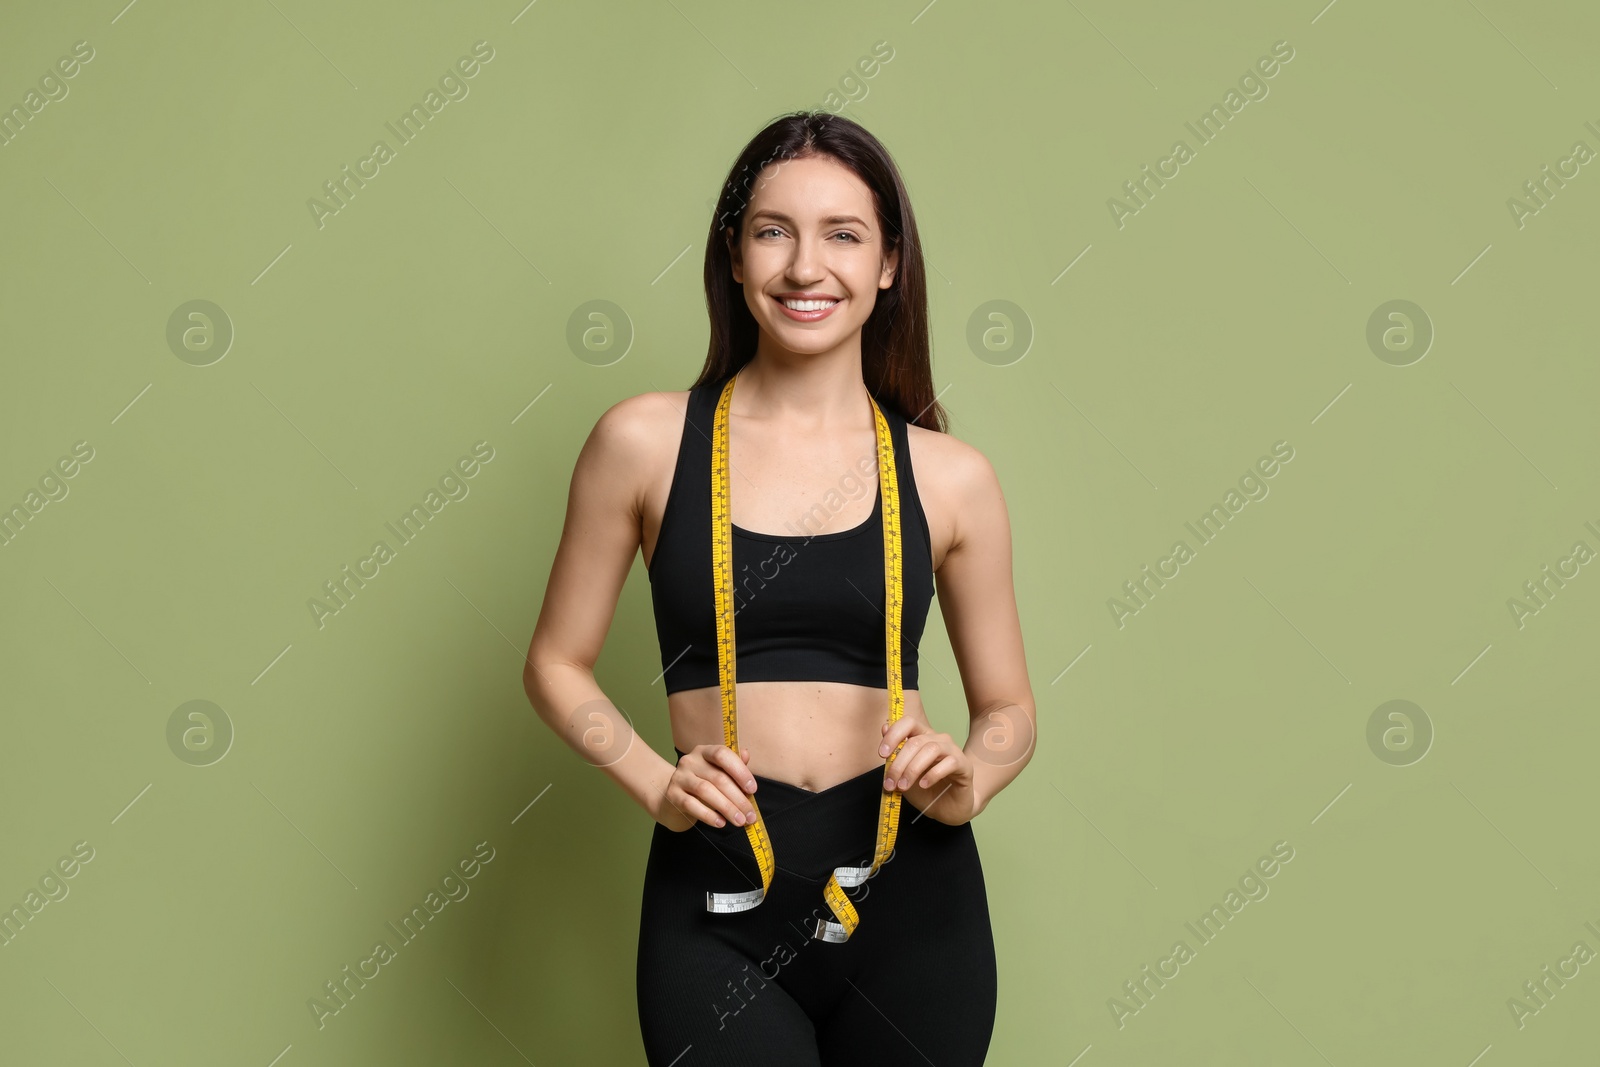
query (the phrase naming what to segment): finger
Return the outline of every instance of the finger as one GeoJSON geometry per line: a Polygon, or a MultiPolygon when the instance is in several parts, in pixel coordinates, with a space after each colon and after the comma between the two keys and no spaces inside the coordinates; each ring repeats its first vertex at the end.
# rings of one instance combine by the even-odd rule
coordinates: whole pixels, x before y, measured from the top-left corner
{"type": "Polygon", "coordinates": [[[922,733],[914,733],[904,739],[897,750],[892,750],[888,757],[895,774],[906,764],[919,747],[927,743],[933,735],[922,733]]]}
{"type": "Polygon", "coordinates": [[[755,822],[755,806],[737,782],[724,774],[721,781],[717,783],[718,789],[722,790],[723,799],[733,811],[733,825],[749,825],[755,822]]]}
{"type": "Polygon", "coordinates": [[[753,805],[738,781],[724,773],[709,771],[706,777],[719,791],[725,807],[718,806],[736,825],[744,826],[753,823],[756,818],[756,813],[753,805]]]}
{"type": "Polygon", "coordinates": [[[696,794],[737,825],[747,825],[755,820],[755,812],[752,803],[747,799],[745,784],[754,788],[754,779],[749,770],[732,751],[724,746],[713,751],[706,767],[698,775],[715,793],[700,790],[696,794]],[[733,769],[733,775],[729,775],[729,769],[733,769]]]}
{"type": "Polygon", "coordinates": [[[694,817],[685,812],[681,805],[683,793],[680,783],[687,775],[686,769],[680,768],[675,768],[662,792],[662,799],[664,804],[678,814],[693,823],[694,817]]]}
{"type": "Polygon", "coordinates": [[[940,759],[918,779],[918,785],[923,788],[930,789],[949,778],[960,768],[960,761],[952,754],[947,754],[940,759]]]}
{"type": "Polygon", "coordinates": [[[919,721],[910,716],[903,716],[898,720],[886,725],[883,738],[878,751],[880,756],[886,757],[919,725],[919,721]]]}
{"type": "MultiPolygon", "coordinates": [[[[930,784],[938,778],[930,778],[935,768],[947,760],[953,760],[956,768],[963,766],[966,758],[964,752],[950,735],[941,733],[927,735],[924,739],[926,744],[924,751],[927,764],[908,769],[907,777],[913,787],[927,778],[930,784]]],[[[947,775],[949,770],[939,771],[939,778],[947,775]]]]}
{"type": "Polygon", "coordinates": [[[677,787],[677,799],[673,799],[671,790],[669,790],[669,802],[691,819],[718,827],[724,825],[724,819],[718,814],[703,803],[685,788],[677,787]]]}
{"type": "Polygon", "coordinates": [[[742,757],[735,755],[727,746],[722,746],[711,755],[713,764],[741,786],[745,792],[754,792],[756,788],[754,777],[748,767],[748,749],[741,750],[746,754],[742,757]]]}
{"type": "Polygon", "coordinates": [[[741,794],[732,781],[716,770],[709,770],[701,777],[692,782],[687,788],[697,799],[724,819],[737,825],[744,825],[749,821],[745,818],[743,806],[735,799],[741,794]]]}
{"type": "Polygon", "coordinates": [[[893,770],[900,790],[909,789],[937,762],[943,757],[944,752],[939,743],[930,739],[925,735],[913,739],[895,760],[893,770]],[[916,748],[907,755],[906,749],[911,749],[914,744],[916,748]]]}
{"type": "Polygon", "coordinates": [[[892,754],[886,767],[886,789],[903,789],[900,780],[904,768],[909,765],[921,743],[917,738],[906,739],[905,744],[896,752],[892,754]]]}
{"type": "Polygon", "coordinates": [[[908,739],[904,746],[893,757],[887,771],[887,776],[891,783],[891,788],[905,790],[909,785],[907,770],[911,765],[923,744],[917,739],[908,739]]]}

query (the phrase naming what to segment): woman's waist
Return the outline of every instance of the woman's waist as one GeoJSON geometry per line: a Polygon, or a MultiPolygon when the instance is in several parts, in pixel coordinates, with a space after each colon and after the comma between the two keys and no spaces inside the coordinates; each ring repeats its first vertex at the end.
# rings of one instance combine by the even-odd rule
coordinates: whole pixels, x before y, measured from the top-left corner
{"type": "MultiPolygon", "coordinates": [[[[782,870],[806,881],[822,881],[835,866],[870,862],[884,792],[882,771],[875,768],[816,792],[756,773],[757,789],[753,797],[782,870]]],[[[747,828],[728,822],[720,827],[699,823],[687,833],[698,833],[728,856],[754,862],[747,828]]]]}
{"type": "MultiPolygon", "coordinates": [[[[880,824],[886,812],[882,768],[875,767],[857,776],[815,792],[757,774],[756,801],[780,871],[804,882],[821,883],[838,866],[869,866],[874,856],[880,824]]],[[[894,852],[905,846],[920,858],[897,867],[903,874],[914,870],[930,875],[977,852],[970,822],[950,827],[926,816],[901,795],[894,852]]],[[[677,834],[657,825],[656,847],[681,857],[696,836],[716,847],[723,859],[746,873],[751,887],[760,883],[748,829],[729,822],[719,828],[699,821],[690,830],[677,834]]]]}
{"type": "MultiPolygon", "coordinates": [[[[877,753],[884,726],[889,720],[887,691],[841,683],[819,682],[739,683],[737,707],[738,747],[749,752],[751,773],[803,791],[818,793],[874,771],[881,776],[886,760],[877,753]]],[[[698,745],[721,745],[725,743],[720,691],[716,687],[673,693],[668,702],[675,748],[684,753],[698,745]]],[[[917,691],[905,690],[902,715],[927,721],[917,691]]]]}

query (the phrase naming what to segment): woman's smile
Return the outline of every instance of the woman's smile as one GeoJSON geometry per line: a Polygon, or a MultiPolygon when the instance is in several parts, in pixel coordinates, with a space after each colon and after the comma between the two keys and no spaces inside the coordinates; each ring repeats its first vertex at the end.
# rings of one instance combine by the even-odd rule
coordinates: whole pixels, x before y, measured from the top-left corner
{"type": "Polygon", "coordinates": [[[773,300],[784,314],[794,321],[807,322],[819,321],[831,315],[838,306],[843,303],[843,299],[830,297],[804,299],[774,296],[773,300]]]}

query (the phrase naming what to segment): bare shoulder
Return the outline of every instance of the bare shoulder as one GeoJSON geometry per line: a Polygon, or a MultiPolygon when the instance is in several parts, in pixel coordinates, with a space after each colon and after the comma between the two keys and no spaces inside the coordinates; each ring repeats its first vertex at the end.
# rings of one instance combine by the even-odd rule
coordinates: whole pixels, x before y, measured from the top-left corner
{"type": "Polygon", "coordinates": [[[623,498],[636,519],[659,513],[663,507],[663,486],[669,486],[683,429],[689,394],[688,390],[647,392],[621,399],[602,412],[586,440],[574,474],[575,480],[590,481],[608,487],[605,491],[621,507],[623,498]]]}
{"type": "Polygon", "coordinates": [[[627,477],[630,483],[642,484],[659,463],[661,450],[674,451],[682,425],[688,392],[649,392],[625,398],[611,405],[599,416],[584,446],[585,456],[608,477],[627,477]]]}
{"type": "Polygon", "coordinates": [[[959,493],[998,486],[998,477],[987,457],[976,447],[951,435],[908,424],[908,443],[911,449],[919,492],[926,486],[959,493]]]}
{"type": "Polygon", "coordinates": [[[652,391],[625,398],[613,404],[601,414],[591,434],[610,450],[631,451],[636,458],[642,458],[665,446],[675,445],[684,420],[689,392],[685,391],[652,391]]]}
{"type": "Polygon", "coordinates": [[[929,525],[936,572],[949,550],[968,538],[976,528],[1006,525],[1005,508],[998,475],[990,461],[978,448],[951,435],[908,424],[908,445],[911,451],[915,482],[929,525]]]}

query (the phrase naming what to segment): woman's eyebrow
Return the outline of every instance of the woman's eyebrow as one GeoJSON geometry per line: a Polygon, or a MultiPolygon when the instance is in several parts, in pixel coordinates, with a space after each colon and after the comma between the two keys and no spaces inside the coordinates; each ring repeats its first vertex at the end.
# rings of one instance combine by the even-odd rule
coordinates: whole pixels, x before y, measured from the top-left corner
{"type": "MultiPolygon", "coordinates": [[[[857,217],[849,215],[832,215],[819,220],[824,225],[844,224],[851,223],[865,227],[866,223],[857,217]]],[[[767,209],[762,209],[752,214],[751,219],[766,217],[785,223],[793,225],[795,220],[783,213],[767,209]]]]}

